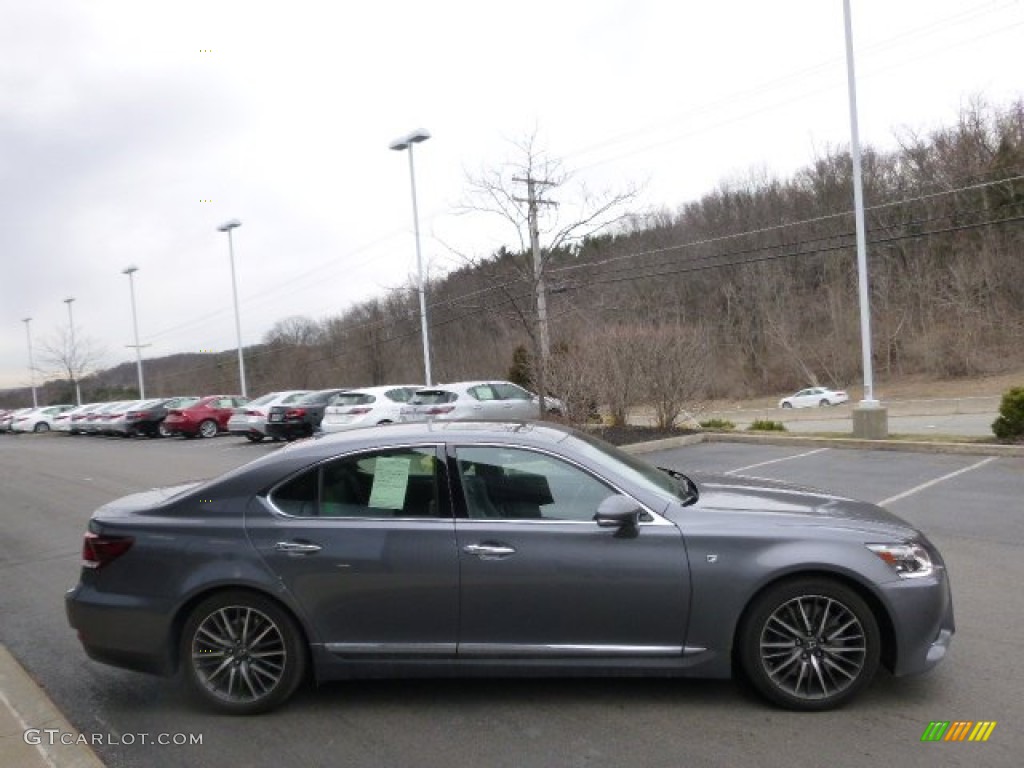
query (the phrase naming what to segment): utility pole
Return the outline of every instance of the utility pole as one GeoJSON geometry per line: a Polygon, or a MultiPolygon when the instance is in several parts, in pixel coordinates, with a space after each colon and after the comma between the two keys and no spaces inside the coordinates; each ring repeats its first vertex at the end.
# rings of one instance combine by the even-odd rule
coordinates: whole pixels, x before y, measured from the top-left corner
{"type": "Polygon", "coordinates": [[[544,267],[539,239],[538,205],[555,205],[554,202],[537,199],[536,186],[554,186],[553,182],[535,179],[529,174],[526,178],[514,177],[513,181],[527,183],[527,199],[513,198],[519,202],[526,202],[528,206],[528,223],[532,253],[537,312],[537,335],[539,350],[539,363],[536,367],[536,383],[538,390],[540,416],[543,420],[545,412],[546,384],[546,372],[550,351],[550,344],[546,300],[547,295],[544,277],[544,267]]]}

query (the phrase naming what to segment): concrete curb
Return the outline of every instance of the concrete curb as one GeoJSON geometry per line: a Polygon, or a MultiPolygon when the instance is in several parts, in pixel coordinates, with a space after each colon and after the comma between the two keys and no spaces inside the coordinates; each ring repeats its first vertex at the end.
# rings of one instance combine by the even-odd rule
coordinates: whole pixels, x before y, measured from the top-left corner
{"type": "Polygon", "coordinates": [[[75,743],[65,744],[62,739],[74,742],[79,733],[63,716],[43,691],[2,644],[0,644],[0,768],[105,768],[89,746],[75,743]]]}
{"type": "Polygon", "coordinates": [[[840,437],[830,438],[802,436],[786,436],[766,433],[752,434],[714,433],[708,432],[622,446],[629,453],[642,454],[706,442],[745,443],[768,445],[803,447],[827,447],[844,449],[913,452],[917,453],[975,455],[1005,457],[1024,457],[1024,445],[1008,445],[965,443],[920,442],[897,440],[874,440],[840,437]]]}

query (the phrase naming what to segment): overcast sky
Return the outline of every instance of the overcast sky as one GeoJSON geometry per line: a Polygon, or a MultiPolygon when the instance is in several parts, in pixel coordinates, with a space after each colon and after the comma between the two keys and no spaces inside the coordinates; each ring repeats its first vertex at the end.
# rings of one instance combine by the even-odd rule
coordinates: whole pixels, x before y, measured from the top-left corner
{"type": "MultiPolygon", "coordinates": [[[[299,313],[318,320],[408,281],[415,269],[408,157],[388,150],[389,141],[420,126],[434,135],[414,152],[424,256],[434,277],[462,264],[460,254],[484,256],[502,244],[515,245],[513,232],[454,212],[467,194],[466,176],[514,157],[512,143],[536,132],[539,145],[593,190],[643,186],[637,208],[673,208],[759,169],[787,177],[823,149],[849,142],[842,0],[687,0],[519,0],[513,4],[469,0],[369,3],[239,0],[0,0],[0,388],[29,384],[24,317],[30,317],[36,351],[69,323],[65,298],[73,297],[75,331],[104,348],[106,366],[133,359],[129,284],[121,270],[134,264],[140,338],[149,356],[235,347],[227,237],[216,226],[233,217],[244,222],[234,233],[244,343],[257,343],[276,320],[299,313]]],[[[999,106],[1024,93],[1024,2],[1020,0],[852,0],[861,135],[863,143],[891,148],[897,130],[926,131],[954,121],[962,105],[978,94],[999,106]]]]}

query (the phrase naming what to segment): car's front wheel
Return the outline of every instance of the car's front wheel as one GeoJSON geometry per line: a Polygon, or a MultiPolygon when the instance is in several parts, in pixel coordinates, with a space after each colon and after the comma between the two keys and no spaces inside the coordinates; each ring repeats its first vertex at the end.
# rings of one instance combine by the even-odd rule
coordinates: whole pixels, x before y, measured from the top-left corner
{"type": "Polygon", "coordinates": [[[218,428],[216,421],[208,419],[201,422],[198,429],[199,436],[203,438],[211,438],[217,436],[218,428]]]}
{"type": "Polygon", "coordinates": [[[791,402],[785,401],[787,402],[783,402],[781,407],[784,409],[791,409],[793,406],[791,402]]]}
{"type": "Polygon", "coordinates": [[[211,596],[195,608],[185,623],[180,648],[186,684],[193,695],[212,708],[228,714],[247,715],[268,711],[280,705],[291,696],[303,679],[306,668],[306,651],[302,635],[292,617],[276,603],[258,594],[241,591],[228,591],[211,596]]]}
{"type": "Polygon", "coordinates": [[[831,405],[830,401],[826,399],[822,399],[819,403],[819,407],[827,407],[831,405]]]}
{"type": "Polygon", "coordinates": [[[835,581],[816,578],[784,582],[768,589],[755,600],[742,622],[738,639],[739,659],[743,671],[754,688],[767,699],[785,708],[803,711],[820,711],[844,705],[871,681],[879,664],[881,639],[876,619],[865,601],[855,591],[835,581]]]}
{"type": "Polygon", "coordinates": [[[39,433],[48,432],[50,429],[49,425],[45,422],[40,422],[35,425],[33,430],[35,433],[39,433]]]}

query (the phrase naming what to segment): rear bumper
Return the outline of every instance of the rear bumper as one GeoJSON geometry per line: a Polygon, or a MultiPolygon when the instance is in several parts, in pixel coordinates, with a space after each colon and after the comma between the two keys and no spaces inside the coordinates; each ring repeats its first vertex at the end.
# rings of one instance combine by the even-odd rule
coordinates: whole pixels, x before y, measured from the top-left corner
{"type": "Polygon", "coordinates": [[[81,583],[65,594],[65,609],[70,626],[77,631],[79,639],[87,655],[94,660],[110,665],[147,673],[168,676],[175,672],[174,655],[171,646],[171,627],[167,618],[171,613],[167,606],[150,604],[139,598],[99,592],[90,586],[81,583]]]}

